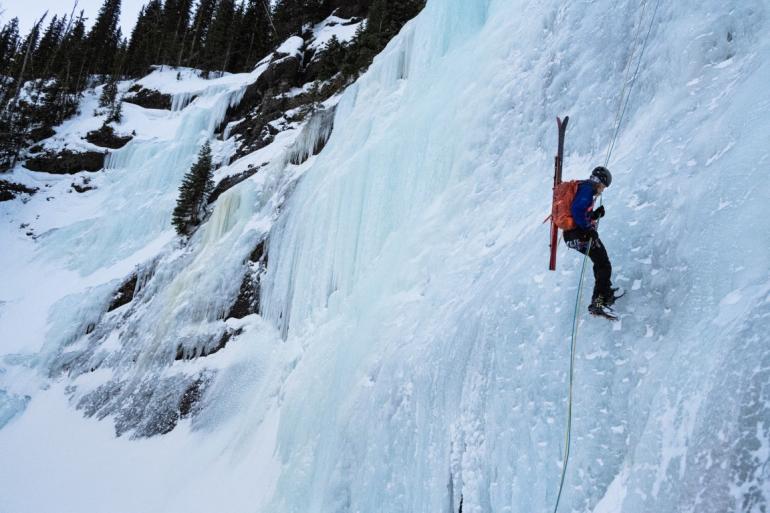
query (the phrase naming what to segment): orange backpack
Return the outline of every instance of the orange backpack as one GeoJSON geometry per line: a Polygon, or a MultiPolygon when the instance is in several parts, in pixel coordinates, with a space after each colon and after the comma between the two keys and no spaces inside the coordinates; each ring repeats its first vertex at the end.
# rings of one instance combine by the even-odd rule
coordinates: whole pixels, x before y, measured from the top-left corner
{"type": "Polygon", "coordinates": [[[565,231],[575,229],[576,225],[571,213],[571,207],[580,182],[576,180],[572,180],[559,183],[554,189],[552,211],[551,215],[554,223],[557,227],[565,231]]]}

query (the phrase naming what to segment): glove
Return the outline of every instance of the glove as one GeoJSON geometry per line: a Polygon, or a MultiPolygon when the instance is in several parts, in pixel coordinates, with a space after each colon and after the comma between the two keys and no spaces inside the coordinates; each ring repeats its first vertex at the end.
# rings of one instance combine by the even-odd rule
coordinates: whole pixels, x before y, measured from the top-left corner
{"type": "Polygon", "coordinates": [[[604,206],[600,206],[598,209],[594,210],[591,214],[592,219],[595,220],[599,219],[605,215],[605,210],[604,206]]]}

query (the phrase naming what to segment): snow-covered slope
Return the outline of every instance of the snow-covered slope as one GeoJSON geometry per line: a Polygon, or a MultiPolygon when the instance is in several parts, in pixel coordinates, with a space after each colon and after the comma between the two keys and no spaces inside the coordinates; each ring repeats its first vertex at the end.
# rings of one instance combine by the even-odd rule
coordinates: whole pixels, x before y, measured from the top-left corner
{"type": "MultiPolygon", "coordinates": [[[[225,106],[240,89],[236,79],[162,119],[180,128],[161,151],[154,141],[134,141],[122,151],[127,160],[103,177],[94,202],[61,202],[69,214],[47,224],[33,245],[16,226],[44,209],[44,196],[3,208],[2,287],[0,397],[8,423],[0,432],[0,506],[3,511],[130,511],[411,512],[458,511],[488,512],[550,510],[558,488],[564,437],[570,333],[581,260],[561,247],[557,273],[547,273],[547,226],[556,115],[571,115],[564,176],[582,178],[606,157],[627,63],[640,53],[633,36],[650,22],[655,2],[601,1],[590,3],[432,0],[340,100],[330,141],[320,154],[296,167],[287,153],[216,201],[210,219],[182,250],[173,245],[168,221],[178,181],[225,106]],[[164,390],[203,375],[209,382],[196,415],[165,435],[147,439],[113,438],[115,424],[140,434],[164,390]],[[266,235],[269,259],[261,293],[261,315],[223,321],[223,311],[237,292],[245,258],[266,235]],[[104,313],[111,294],[136,263],[148,270],[145,291],[122,309],[104,313]],[[225,348],[203,359],[174,360],[179,343],[201,348],[226,329],[235,333],[225,348]],[[84,419],[77,406],[106,414],[109,420],[84,419]],[[124,197],[133,191],[143,199],[139,209],[124,197]]],[[[759,0],[733,5],[710,1],[660,4],[610,165],[616,179],[603,197],[608,214],[600,229],[613,261],[615,282],[630,291],[619,305],[623,321],[613,325],[583,315],[578,331],[571,458],[560,511],[681,512],[765,511],[770,497],[770,229],[762,221],[767,214],[770,116],[770,6],[759,0]]],[[[312,132],[288,151],[306,151],[312,132]]]]}

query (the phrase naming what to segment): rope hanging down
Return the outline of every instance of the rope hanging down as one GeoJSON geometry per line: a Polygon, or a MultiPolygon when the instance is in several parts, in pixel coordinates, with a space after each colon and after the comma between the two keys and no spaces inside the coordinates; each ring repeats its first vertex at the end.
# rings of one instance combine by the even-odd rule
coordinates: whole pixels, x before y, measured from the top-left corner
{"type": "MultiPolygon", "coordinates": [[[[592,241],[589,240],[588,248],[583,258],[579,280],[573,319],[570,353],[568,400],[566,428],[565,435],[565,445],[560,482],[554,509],[554,513],[557,513],[566,475],[569,458],[571,435],[574,373],[574,366],[579,315],[579,306],[581,302],[584,277],[592,241]]],[[[615,119],[615,128],[608,150],[605,162],[605,167],[608,165],[635,82],[638,76],[640,67],[659,5],[660,0],[656,0],[655,6],[635,69],[634,73],[629,84],[627,77],[638,42],[638,38],[642,24],[641,19],[636,32],[631,54],[624,71],[624,78],[615,119]],[[626,95],[626,85],[628,85],[628,91],[626,95]]],[[[641,17],[643,20],[648,0],[644,0],[641,17]]],[[[601,195],[598,202],[601,206],[601,195]]]]}
{"type": "MultiPolygon", "coordinates": [[[[624,84],[621,93],[621,101],[618,106],[620,114],[616,114],[616,119],[617,123],[614,132],[605,161],[605,168],[609,163],[610,157],[615,145],[620,129],[621,125],[631,94],[633,86],[638,76],[640,67],[658,8],[661,0],[656,0],[656,2],[644,40],[634,73],[628,88],[628,92],[623,103],[623,95],[626,85],[626,78],[630,63],[632,59],[629,60],[624,78],[624,84]],[[622,102],[622,110],[619,109],[622,102]]],[[[643,18],[647,0],[644,0],[642,11],[642,20],[643,18]]],[[[637,43],[637,39],[639,34],[638,28],[635,36],[634,51],[637,43]]],[[[641,21],[639,27],[641,27],[641,21]]]]}

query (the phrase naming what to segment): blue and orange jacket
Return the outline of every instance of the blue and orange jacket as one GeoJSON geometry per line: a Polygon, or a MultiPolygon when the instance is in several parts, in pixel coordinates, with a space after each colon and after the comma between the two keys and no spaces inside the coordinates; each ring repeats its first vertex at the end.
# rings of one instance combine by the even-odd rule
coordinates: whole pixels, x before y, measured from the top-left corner
{"type": "Polygon", "coordinates": [[[588,230],[594,227],[594,222],[590,215],[593,209],[594,197],[594,188],[593,183],[589,180],[585,180],[580,182],[571,206],[571,214],[578,229],[588,230]]]}

